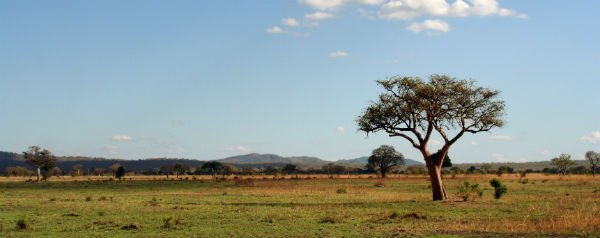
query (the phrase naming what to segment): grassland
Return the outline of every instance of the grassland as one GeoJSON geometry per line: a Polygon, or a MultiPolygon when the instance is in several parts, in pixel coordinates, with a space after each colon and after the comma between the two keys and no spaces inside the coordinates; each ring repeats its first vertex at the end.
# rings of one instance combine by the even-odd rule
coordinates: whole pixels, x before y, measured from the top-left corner
{"type": "Polygon", "coordinates": [[[26,183],[22,178],[0,179],[0,237],[507,237],[600,237],[600,179],[589,176],[549,176],[532,174],[527,176],[525,182],[513,175],[506,175],[500,178],[508,187],[509,192],[500,200],[494,200],[488,181],[495,176],[465,176],[445,179],[449,194],[455,194],[459,185],[464,181],[479,183],[484,190],[483,197],[474,201],[462,202],[457,196],[449,201],[437,202],[430,201],[430,191],[426,177],[402,176],[383,180],[343,176],[332,180],[323,175],[316,179],[293,179],[275,180],[269,177],[256,176],[252,182],[237,182],[232,180],[217,182],[204,178],[170,181],[163,178],[141,177],[123,181],[95,181],[87,177],[55,179],[41,183],[26,183]],[[17,220],[26,217],[29,221],[27,229],[16,229],[17,220]],[[374,186],[381,181],[384,186],[374,186]]]}

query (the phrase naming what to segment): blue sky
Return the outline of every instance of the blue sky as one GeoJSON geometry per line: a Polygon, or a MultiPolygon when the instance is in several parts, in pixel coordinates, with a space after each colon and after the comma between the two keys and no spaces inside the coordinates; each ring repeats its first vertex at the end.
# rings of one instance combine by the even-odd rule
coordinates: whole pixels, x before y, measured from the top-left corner
{"type": "Polygon", "coordinates": [[[487,133],[466,136],[451,150],[451,157],[458,162],[515,161],[547,160],[564,152],[581,159],[587,150],[600,151],[600,111],[598,107],[600,83],[600,33],[597,1],[558,1],[476,0],[470,1],[350,0],[250,1],[0,1],[0,150],[19,152],[31,145],[41,145],[60,155],[81,155],[135,159],[149,157],[182,157],[206,160],[253,152],[316,156],[329,160],[345,159],[367,155],[380,144],[390,144],[410,158],[421,159],[406,141],[381,134],[367,136],[356,131],[355,119],[380,91],[374,81],[395,75],[422,76],[438,73],[477,80],[480,85],[501,90],[507,104],[506,127],[487,133]]]}

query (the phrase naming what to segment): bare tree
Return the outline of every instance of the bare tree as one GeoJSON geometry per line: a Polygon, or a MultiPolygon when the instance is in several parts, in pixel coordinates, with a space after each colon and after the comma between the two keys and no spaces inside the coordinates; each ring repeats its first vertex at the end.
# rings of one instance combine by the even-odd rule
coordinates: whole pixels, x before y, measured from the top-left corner
{"type": "Polygon", "coordinates": [[[75,164],[77,165],[73,165],[72,168],[75,172],[76,171],[77,176],[80,176],[81,174],[81,170],[83,167],[83,165],[79,164],[75,164]]]}
{"type": "Polygon", "coordinates": [[[504,102],[498,99],[499,91],[476,86],[474,81],[460,80],[444,75],[431,75],[427,82],[417,77],[406,77],[396,76],[386,80],[377,81],[385,91],[379,95],[378,101],[369,106],[357,120],[359,130],[369,133],[382,131],[393,137],[400,137],[406,139],[415,148],[419,150],[425,161],[430,177],[433,200],[443,200],[449,198],[442,182],[441,171],[443,161],[451,147],[466,133],[472,133],[487,132],[494,128],[503,126],[504,122],[501,118],[504,114],[504,102]],[[444,140],[442,148],[433,156],[428,147],[432,135],[435,130],[444,140]]]}
{"type": "Polygon", "coordinates": [[[368,159],[368,165],[378,169],[380,173],[382,178],[386,178],[388,171],[392,168],[396,166],[404,164],[404,156],[400,153],[395,150],[394,147],[387,145],[382,145],[378,148],[372,151],[372,155],[368,159]]]}
{"type": "Polygon", "coordinates": [[[562,175],[566,175],[567,172],[569,167],[575,164],[575,162],[571,160],[571,155],[565,154],[561,154],[560,156],[552,159],[551,162],[562,174],[562,175]]]}
{"type": "Polygon", "coordinates": [[[51,152],[46,149],[42,149],[38,146],[31,146],[28,151],[24,152],[23,153],[26,163],[30,164],[36,167],[36,171],[37,171],[36,175],[37,179],[36,181],[40,182],[40,176],[42,176],[42,170],[44,170],[43,178],[46,179],[48,174],[46,173],[56,166],[56,158],[51,152]]]}
{"type": "Polygon", "coordinates": [[[600,153],[598,153],[594,151],[587,151],[585,155],[586,159],[588,160],[590,164],[590,168],[593,176],[595,176],[595,173],[597,169],[600,164],[600,153]]]}

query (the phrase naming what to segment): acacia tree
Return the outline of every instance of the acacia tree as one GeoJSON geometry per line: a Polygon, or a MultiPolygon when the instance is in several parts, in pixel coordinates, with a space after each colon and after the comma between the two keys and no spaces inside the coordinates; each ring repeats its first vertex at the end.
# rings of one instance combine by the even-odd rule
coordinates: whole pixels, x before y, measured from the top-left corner
{"type": "Polygon", "coordinates": [[[595,176],[596,169],[597,169],[600,163],[600,153],[598,153],[594,151],[589,151],[585,153],[586,160],[587,158],[590,164],[590,168],[593,176],[595,176]]]}
{"type": "Polygon", "coordinates": [[[567,154],[561,154],[560,156],[552,159],[551,162],[562,174],[562,175],[566,175],[567,172],[569,167],[575,164],[575,162],[571,160],[571,155],[567,154]]]}
{"type": "Polygon", "coordinates": [[[376,81],[384,88],[384,92],[380,94],[378,100],[368,107],[357,119],[358,129],[367,133],[367,134],[382,131],[386,133],[391,137],[400,137],[405,139],[420,152],[425,161],[430,176],[433,200],[443,200],[448,198],[441,177],[441,169],[444,159],[451,147],[466,133],[472,134],[489,131],[494,128],[503,126],[504,122],[502,118],[505,106],[503,101],[498,99],[499,91],[477,86],[474,81],[466,80],[460,80],[444,75],[430,75],[428,82],[416,77],[395,76],[386,80],[376,81]],[[442,148],[437,151],[434,157],[428,147],[432,135],[435,130],[444,140],[442,148]]]}
{"type": "Polygon", "coordinates": [[[24,157],[26,163],[30,164],[36,167],[36,177],[37,177],[36,181],[39,183],[42,170],[44,170],[44,179],[46,179],[47,173],[49,171],[56,166],[56,159],[54,155],[49,151],[38,146],[31,146],[28,151],[22,153],[24,157]]]}
{"type": "Polygon", "coordinates": [[[404,156],[400,153],[395,150],[394,147],[387,145],[381,145],[380,147],[372,151],[372,155],[368,159],[368,165],[379,170],[382,178],[386,178],[386,175],[389,170],[395,166],[404,164],[404,156]]]}

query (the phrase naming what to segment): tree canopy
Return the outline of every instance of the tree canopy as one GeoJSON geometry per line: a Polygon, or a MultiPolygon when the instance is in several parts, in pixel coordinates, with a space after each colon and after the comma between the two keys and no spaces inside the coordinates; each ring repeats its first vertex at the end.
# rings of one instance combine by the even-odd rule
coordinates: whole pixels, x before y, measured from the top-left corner
{"type": "Polygon", "coordinates": [[[368,106],[362,114],[357,119],[359,130],[369,133],[384,132],[393,137],[400,137],[406,139],[412,146],[420,151],[424,158],[431,177],[433,196],[434,200],[446,199],[447,195],[441,180],[441,169],[444,159],[434,159],[428,147],[432,135],[435,130],[443,140],[443,147],[437,152],[440,158],[445,158],[451,146],[466,133],[472,134],[489,131],[494,128],[503,126],[505,122],[502,118],[504,114],[505,102],[499,99],[499,91],[477,86],[473,80],[457,80],[449,75],[430,75],[428,82],[416,77],[395,76],[385,80],[376,81],[385,90],[379,96],[377,101],[368,106]]]}
{"type": "Polygon", "coordinates": [[[389,170],[395,166],[404,164],[404,156],[400,153],[396,151],[394,147],[387,145],[382,145],[378,148],[373,150],[372,154],[368,159],[368,165],[378,169],[380,173],[382,178],[385,178],[389,170]]]}

